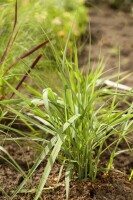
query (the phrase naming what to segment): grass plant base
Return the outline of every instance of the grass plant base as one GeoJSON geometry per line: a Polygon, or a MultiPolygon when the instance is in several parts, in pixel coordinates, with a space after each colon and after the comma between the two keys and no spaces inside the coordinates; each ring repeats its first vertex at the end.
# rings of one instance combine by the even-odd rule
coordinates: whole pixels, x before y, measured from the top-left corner
{"type": "MultiPolygon", "coordinates": [[[[115,161],[115,167],[119,167],[119,172],[112,171],[108,176],[104,174],[99,174],[96,181],[92,182],[88,180],[80,180],[76,179],[71,181],[70,186],[70,199],[73,200],[114,200],[132,200],[133,194],[133,181],[128,181],[128,177],[126,173],[130,168],[133,164],[131,160],[127,155],[120,155],[118,160],[115,161]],[[121,161],[121,167],[120,164],[120,159],[123,163],[121,161]]],[[[60,164],[56,162],[52,170],[48,179],[45,187],[41,196],[43,200],[52,200],[56,199],[60,200],[64,200],[66,199],[64,175],[63,173],[60,180],[59,183],[57,183],[60,166],[60,164]]],[[[0,184],[10,197],[12,191],[20,184],[22,180],[22,176],[12,167],[2,160],[0,158],[0,184]]],[[[4,146],[13,156],[24,170],[28,170],[29,165],[28,167],[27,162],[31,166],[33,163],[34,152],[35,153],[34,149],[27,145],[27,141],[23,148],[23,152],[19,146],[11,142],[4,146]]],[[[43,161],[36,171],[34,175],[33,174],[33,179],[28,182],[22,190],[13,200],[33,200],[35,193],[35,189],[38,184],[44,169],[45,163],[47,162],[43,161]]],[[[7,200],[8,198],[0,190],[0,200],[7,200]]],[[[106,163],[106,160],[103,161],[106,163]]]]}

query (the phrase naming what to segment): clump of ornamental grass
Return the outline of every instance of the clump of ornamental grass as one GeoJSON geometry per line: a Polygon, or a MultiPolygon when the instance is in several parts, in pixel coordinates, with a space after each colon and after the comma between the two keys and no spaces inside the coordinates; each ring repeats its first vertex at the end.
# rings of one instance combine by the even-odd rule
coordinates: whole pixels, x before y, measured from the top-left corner
{"type": "MultiPolygon", "coordinates": [[[[47,158],[47,162],[39,185],[34,198],[36,200],[40,197],[48,177],[55,162],[58,158],[62,164],[59,176],[60,176],[63,168],[65,168],[66,198],[69,199],[69,184],[72,177],[76,175],[77,179],[84,179],[88,178],[93,181],[96,180],[97,174],[102,171],[107,174],[112,169],[114,158],[122,152],[132,150],[128,141],[128,134],[131,133],[133,125],[132,119],[133,115],[132,112],[133,106],[127,103],[126,97],[132,96],[132,91],[125,92],[117,88],[111,89],[103,84],[106,78],[101,78],[103,71],[102,61],[100,61],[95,69],[88,68],[85,75],[83,75],[78,65],[77,53],[75,49],[75,56],[71,61],[66,59],[67,44],[61,61],[60,59],[60,63],[58,72],[62,81],[62,86],[61,95],[59,95],[50,88],[45,88],[42,93],[42,95],[38,93],[32,87],[31,91],[37,98],[30,100],[14,88],[5,79],[4,81],[17,96],[23,101],[21,110],[15,109],[6,103],[6,107],[17,116],[25,123],[38,128],[41,132],[40,136],[33,133],[32,138],[33,139],[43,144],[43,149],[32,168],[29,171],[20,185],[16,190],[10,199],[13,199],[17,193],[21,190],[43,160],[47,158]],[[109,158],[106,166],[100,162],[105,151],[109,153],[109,158]],[[126,141],[128,149],[120,151],[118,147],[122,140],[126,141]],[[115,137],[114,141],[108,144],[108,139],[111,137],[115,137]],[[124,111],[122,108],[123,103],[129,105],[124,111]]],[[[0,104],[5,104],[3,100],[0,104]]],[[[21,137],[16,139],[21,141],[21,137]]]]}

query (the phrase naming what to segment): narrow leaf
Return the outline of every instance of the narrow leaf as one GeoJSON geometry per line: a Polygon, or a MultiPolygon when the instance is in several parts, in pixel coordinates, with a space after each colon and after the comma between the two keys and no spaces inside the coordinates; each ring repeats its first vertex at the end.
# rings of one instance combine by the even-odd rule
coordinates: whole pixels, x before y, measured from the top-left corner
{"type": "MultiPolygon", "coordinates": [[[[58,139],[58,140],[55,146],[54,147],[54,148],[49,158],[46,166],[41,179],[39,185],[38,189],[35,196],[34,200],[38,200],[38,199],[40,196],[42,192],[44,186],[49,175],[55,161],[61,148],[62,144],[63,141],[59,138],[58,139]]],[[[63,140],[65,137],[64,135],[63,140]]]]}
{"type": "Polygon", "coordinates": [[[15,13],[14,22],[13,31],[15,29],[17,22],[17,11],[18,9],[17,0],[16,0],[15,7],[15,13]]]}
{"type": "Polygon", "coordinates": [[[16,0],[15,9],[15,14],[14,21],[13,30],[10,37],[5,50],[1,58],[0,64],[2,64],[5,59],[10,48],[11,48],[16,37],[18,32],[16,33],[14,37],[13,42],[12,41],[13,36],[17,22],[17,0],[16,0]]]}
{"type": "Polygon", "coordinates": [[[46,147],[45,148],[41,153],[40,155],[33,166],[29,171],[28,175],[26,177],[19,186],[14,193],[10,199],[11,200],[13,200],[17,193],[21,192],[20,191],[26,183],[28,180],[33,174],[36,169],[44,159],[49,152],[52,147],[54,146],[57,139],[57,137],[53,137],[46,147]]]}
{"type": "MultiPolygon", "coordinates": [[[[12,162],[12,165],[20,172],[24,175],[25,175],[25,173],[22,169],[13,158],[7,151],[8,150],[4,149],[1,145],[0,147],[0,151],[4,152],[9,158],[12,162]]],[[[3,158],[7,160],[7,159],[3,157],[3,158]]],[[[9,160],[9,162],[10,162],[10,161],[9,160]]]]}
{"type": "Polygon", "coordinates": [[[71,165],[67,167],[69,168],[66,169],[65,177],[66,189],[66,200],[70,199],[69,198],[69,191],[70,179],[72,166],[71,165]]]}
{"type": "Polygon", "coordinates": [[[44,186],[49,175],[55,161],[57,157],[62,145],[66,138],[66,136],[67,135],[63,134],[66,129],[78,118],[81,116],[79,115],[75,115],[69,119],[62,127],[62,128],[59,129],[58,134],[58,140],[55,145],[49,158],[46,166],[41,179],[39,185],[38,189],[35,196],[34,200],[38,200],[38,199],[40,196],[42,192],[44,186]]]}
{"type": "Polygon", "coordinates": [[[35,47],[30,50],[22,55],[13,62],[14,63],[10,65],[7,69],[6,71],[5,69],[4,75],[16,64],[21,60],[32,54],[34,52],[46,45],[49,41],[48,39],[47,41],[46,41],[35,47]]]}
{"type": "MultiPolygon", "coordinates": [[[[31,69],[33,69],[37,63],[38,63],[42,56],[42,54],[39,54],[31,66],[27,73],[25,73],[25,74],[20,81],[16,87],[16,90],[18,90],[22,84],[26,79],[28,76],[28,75],[31,71],[31,69]]],[[[10,98],[12,98],[13,97],[15,93],[13,92],[10,98]]]]}

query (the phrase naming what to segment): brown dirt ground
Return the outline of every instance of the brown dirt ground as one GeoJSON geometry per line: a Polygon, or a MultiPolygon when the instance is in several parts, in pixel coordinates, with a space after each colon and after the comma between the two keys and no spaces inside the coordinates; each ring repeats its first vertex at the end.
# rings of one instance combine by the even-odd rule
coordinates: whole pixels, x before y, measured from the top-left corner
{"type": "MultiPolygon", "coordinates": [[[[113,71],[117,71],[118,65],[118,53],[117,48],[120,47],[121,49],[121,70],[124,71],[129,70],[129,72],[132,72],[133,66],[133,22],[133,18],[128,14],[121,11],[115,11],[106,5],[102,5],[98,7],[91,7],[90,14],[91,25],[92,39],[92,44],[91,61],[92,65],[96,65],[98,61],[99,53],[101,47],[105,58],[108,58],[106,63],[107,69],[112,69],[113,71]]],[[[88,180],[72,180],[70,187],[70,200],[133,200],[133,181],[130,182],[128,179],[130,171],[133,167],[133,159],[129,154],[125,153],[116,158],[114,164],[115,169],[117,169],[120,171],[113,170],[107,177],[103,174],[98,174],[97,181],[93,183],[88,180]]],[[[11,198],[6,197],[1,190],[1,188],[7,193],[9,197],[10,197],[13,190],[15,190],[22,180],[22,175],[18,172],[9,164],[0,157],[0,200],[6,200],[11,198]]],[[[4,143],[3,145],[20,165],[25,172],[33,165],[36,152],[34,149],[34,144],[23,143],[23,146],[20,146],[14,143],[4,143]]],[[[43,200],[47,199],[48,200],[56,199],[61,200],[65,199],[65,188],[64,177],[62,176],[60,181],[61,182],[57,183],[58,174],[60,169],[59,163],[56,163],[50,175],[46,185],[47,189],[43,191],[42,198],[43,200]]],[[[31,181],[24,187],[31,188],[35,188],[38,184],[42,173],[46,163],[45,160],[38,168],[31,181]]],[[[14,199],[19,200],[30,200],[34,199],[34,190],[30,193],[24,193],[20,194],[14,199]]],[[[86,45],[83,52],[82,51],[82,56],[80,61],[82,65],[86,65],[86,59],[87,55],[88,45],[86,45]]],[[[124,82],[130,86],[133,85],[132,75],[131,78],[124,82]]],[[[126,148],[125,142],[119,148],[126,148]]],[[[105,162],[107,157],[105,156],[105,162]]]]}
{"type": "MultiPolygon", "coordinates": [[[[89,16],[90,18],[90,25],[92,42],[91,49],[91,66],[97,66],[99,59],[100,53],[102,57],[103,57],[105,65],[105,71],[108,70],[107,75],[113,74],[119,71],[119,48],[120,50],[120,70],[121,72],[125,72],[127,71],[130,75],[133,71],[133,17],[130,13],[126,13],[122,11],[118,10],[114,10],[109,7],[109,6],[105,4],[106,5],[100,5],[96,6],[96,5],[90,8],[89,16]]],[[[86,65],[88,57],[88,52],[89,46],[87,45],[86,44],[84,48],[83,48],[80,60],[80,64],[86,68],[86,65]]],[[[133,85],[133,80],[132,76],[125,81],[123,82],[132,87],[133,85]]],[[[88,39],[89,37],[89,31],[88,33],[88,39]]]]}
{"type": "MultiPolygon", "coordinates": [[[[70,200],[82,200],[80,199],[88,200],[133,200],[133,181],[128,181],[128,177],[130,169],[133,168],[133,163],[130,156],[127,154],[125,154],[120,156],[116,159],[114,163],[114,167],[120,171],[113,171],[107,176],[104,174],[99,174],[95,183],[88,180],[72,180],[70,186],[70,200]]],[[[9,143],[4,145],[6,149],[14,158],[24,171],[26,171],[33,165],[36,152],[34,149],[34,145],[26,142],[21,148],[18,144],[13,143],[9,143]]],[[[63,200],[65,199],[65,188],[64,175],[62,175],[59,183],[57,183],[58,176],[60,168],[60,164],[56,163],[52,171],[46,184],[46,188],[41,196],[43,200],[52,200],[56,199],[63,200]]],[[[4,160],[0,159],[0,187],[4,189],[4,190],[8,195],[10,197],[12,193],[21,182],[23,180],[22,175],[18,172],[10,165],[4,160]]],[[[34,188],[36,188],[39,183],[40,178],[45,166],[46,162],[44,161],[37,169],[35,173],[29,183],[24,187],[29,189],[33,189],[31,193],[27,193],[21,192],[23,193],[18,194],[15,200],[32,200],[34,197],[34,192],[35,192],[34,188]]],[[[6,200],[10,199],[4,195],[1,190],[0,195],[0,200],[6,200]]],[[[105,159],[106,161],[106,156],[105,159]]]]}

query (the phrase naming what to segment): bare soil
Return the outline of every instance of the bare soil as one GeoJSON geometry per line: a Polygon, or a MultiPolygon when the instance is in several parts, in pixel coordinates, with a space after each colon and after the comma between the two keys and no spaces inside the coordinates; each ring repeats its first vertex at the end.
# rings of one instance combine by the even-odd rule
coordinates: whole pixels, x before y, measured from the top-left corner
{"type": "MultiPolygon", "coordinates": [[[[120,67],[120,71],[123,72],[128,72],[130,75],[133,71],[133,18],[133,14],[124,12],[119,10],[114,10],[106,4],[102,5],[98,5],[98,8],[96,5],[90,8],[89,14],[90,26],[90,32],[88,30],[88,35],[86,35],[86,39],[88,37],[89,39],[89,33],[91,32],[91,38],[92,42],[91,47],[91,66],[97,66],[99,59],[99,57],[103,57],[103,59],[105,67],[106,75],[110,75],[116,73],[118,73],[119,69],[119,65],[120,67]],[[120,53],[120,62],[119,59],[119,51],[120,53]]],[[[88,57],[88,51],[89,47],[90,46],[86,45],[85,46],[82,51],[82,53],[80,59],[80,64],[86,68],[86,65],[88,57]]],[[[133,85],[133,81],[132,74],[130,77],[123,82],[132,87],[133,85]]],[[[89,41],[87,39],[86,43],[89,41]]]]}
{"type": "MultiPolygon", "coordinates": [[[[118,71],[118,47],[120,47],[121,53],[121,71],[126,71],[133,72],[133,19],[130,14],[120,11],[112,10],[109,6],[105,5],[101,5],[98,7],[95,6],[90,8],[91,31],[92,35],[91,58],[91,62],[93,66],[97,65],[100,49],[101,48],[102,52],[106,60],[106,69],[111,71],[106,74],[111,74],[118,71]]],[[[125,153],[120,155],[115,159],[114,163],[114,167],[108,176],[103,173],[99,174],[96,181],[92,183],[89,179],[87,180],[72,180],[70,186],[70,199],[73,200],[133,200],[133,181],[128,180],[132,168],[133,170],[133,160],[132,155],[125,153]]],[[[8,163],[0,157],[0,200],[8,200],[13,192],[21,182],[23,179],[22,175],[16,170],[8,163]],[[4,194],[3,189],[8,195],[4,194]]],[[[37,153],[34,147],[34,143],[24,143],[19,145],[13,142],[1,143],[14,158],[26,173],[33,164],[37,153]]],[[[56,162],[47,182],[46,187],[43,192],[42,196],[41,196],[43,200],[50,200],[54,199],[63,200],[65,199],[65,186],[64,177],[63,174],[59,182],[57,182],[59,170],[60,170],[60,164],[56,162]]],[[[15,200],[30,200],[34,199],[35,189],[39,182],[42,173],[46,164],[45,160],[38,168],[30,181],[25,186],[23,191],[16,196],[15,200]],[[26,190],[32,189],[29,193],[26,190]]],[[[87,57],[88,44],[87,43],[80,59],[80,64],[86,67],[87,57]]],[[[133,86],[133,80],[131,75],[125,82],[128,86],[133,86]]],[[[121,149],[126,149],[127,147],[124,142],[118,147],[121,149]]],[[[108,155],[105,155],[103,162],[107,163],[108,155]]],[[[133,137],[131,134],[130,138],[131,146],[133,143],[133,137]]],[[[0,154],[7,158],[3,153],[0,154]]]]}

